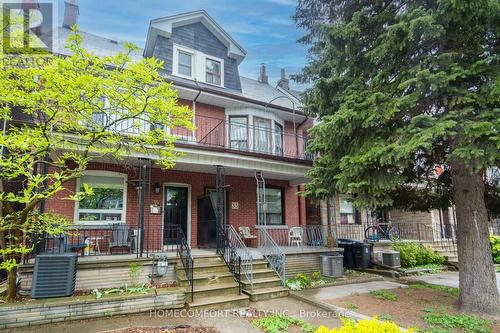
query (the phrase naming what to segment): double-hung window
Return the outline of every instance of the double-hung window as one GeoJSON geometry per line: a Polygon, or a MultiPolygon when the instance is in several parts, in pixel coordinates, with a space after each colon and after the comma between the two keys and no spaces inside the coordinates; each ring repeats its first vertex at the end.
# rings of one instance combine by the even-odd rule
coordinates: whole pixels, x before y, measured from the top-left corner
{"type": "Polygon", "coordinates": [[[229,134],[230,148],[241,150],[248,150],[248,116],[230,116],[229,119],[229,134]]]}
{"type": "Polygon", "coordinates": [[[274,141],[274,154],[282,156],[283,154],[283,126],[276,122],[275,121],[274,141]]]}
{"type": "Polygon", "coordinates": [[[86,174],[79,179],[79,185],[81,190],[85,184],[93,190],[93,195],[85,197],[77,203],[77,209],[76,218],[79,223],[92,223],[99,224],[125,222],[125,210],[126,180],[125,175],[116,174],[102,175],[86,174]]]}
{"type": "Polygon", "coordinates": [[[266,188],[265,190],[266,204],[265,215],[266,225],[282,225],[284,221],[283,216],[283,190],[280,188],[266,188]]]}
{"type": "Polygon", "coordinates": [[[190,53],[186,52],[182,50],[177,50],[178,54],[178,58],[177,71],[180,74],[184,76],[191,77],[193,76],[193,55],[190,53]]]}
{"type": "Polygon", "coordinates": [[[339,197],[340,211],[340,223],[343,224],[358,224],[362,221],[360,221],[358,212],[354,207],[352,203],[349,199],[350,199],[350,197],[346,195],[340,195],[339,197]]]}
{"type": "Polygon", "coordinates": [[[254,117],[254,151],[264,153],[269,153],[271,148],[271,120],[257,117],[254,117]]]}
{"type": "Polygon", "coordinates": [[[208,58],[206,58],[206,82],[211,84],[220,85],[221,85],[221,62],[208,58]]]}

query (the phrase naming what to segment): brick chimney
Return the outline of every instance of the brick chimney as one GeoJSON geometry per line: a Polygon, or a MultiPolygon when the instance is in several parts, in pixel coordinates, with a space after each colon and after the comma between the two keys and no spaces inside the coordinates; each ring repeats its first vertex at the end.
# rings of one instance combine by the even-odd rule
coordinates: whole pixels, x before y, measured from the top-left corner
{"type": "Polygon", "coordinates": [[[281,68],[281,75],[280,79],[277,84],[280,87],[288,91],[289,89],[290,91],[289,81],[286,77],[285,70],[284,68],[281,68]]]}
{"type": "Polygon", "coordinates": [[[77,24],[77,20],[79,15],[79,7],[76,3],[76,0],[68,0],[70,1],[65,1],[65,7],[64,14],[63,27],[67,28],[71,28],[73,25],[77,24]]]}
{"type": "Polygon", "coordinates": [[[261,84],[262,83],[268,84],[268,77],[266,71],[266,67],[265,63],[262,63],[260,69],[260,74],[258,80],[261,84]]]}

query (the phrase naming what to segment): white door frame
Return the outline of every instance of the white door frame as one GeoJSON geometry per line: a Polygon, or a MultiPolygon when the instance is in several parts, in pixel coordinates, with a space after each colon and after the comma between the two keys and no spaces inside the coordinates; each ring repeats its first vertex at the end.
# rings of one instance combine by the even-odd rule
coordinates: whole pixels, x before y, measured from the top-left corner
{"type": "MultiPolygon", "coordinates": [[[[164,207],[165,203],[166,189],[168,187],[180,187],[187,188],[188,195],[187,198],[188,202],[187,203],[187,236],[186,234],[188,244],[191,246],[191,227],[192,223],[191,218],[191,188],[192,188],[191,184],[171,182],[163,183],[163,189],[162,204],[164,207]]],[[[165,224],[165,206],[162,210],[162,239],[165,231],[163,231],[165,224]]],[[[163,245],[163,238],[162,243],[163,245]]]]}

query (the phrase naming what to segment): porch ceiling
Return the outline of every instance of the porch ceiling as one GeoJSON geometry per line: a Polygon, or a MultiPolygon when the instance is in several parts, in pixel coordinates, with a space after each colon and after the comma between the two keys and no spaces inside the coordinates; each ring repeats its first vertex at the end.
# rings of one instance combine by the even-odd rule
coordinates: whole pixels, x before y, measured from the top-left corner
{"type": "Polygon", "coordinates": [[[302,164],[242,155],[224,152],[204,151],[182,148],[184,155],[179,158],[174,168],[176,170],[207,173],[215,174],[216,170],[215,165],[221,165],[225,167],[226,175],[230,175],[246,177],[254,177],[256,171],[261,171],[266,179],[288,180],[292,187],[307,182],[305,175],[310,166],[302,164]]]}
{"type": "MultiPolygon", "coordinates": [[[[312,167],[307,164],[289,162],[260,157],[248,156],[233,153],[184,148],[177,148],[177,150],[184,154],[177,160],[173,170],[195,172],[214,174],[216,173],[215,165],[221,165],[225,167],[226,175],[240,176],[245,177],[254,177],[255,171],[261,171],[266,179],[272,179],[288,181],[290,186],[294,186],[306,183],[308,180],[304,174],[312,167]]],[[[105,157],[94,160],[97,162],[133,166],[140,166],[138,157],[155,159],[154,156],[139,155],[118,160],[105,157]]]]}

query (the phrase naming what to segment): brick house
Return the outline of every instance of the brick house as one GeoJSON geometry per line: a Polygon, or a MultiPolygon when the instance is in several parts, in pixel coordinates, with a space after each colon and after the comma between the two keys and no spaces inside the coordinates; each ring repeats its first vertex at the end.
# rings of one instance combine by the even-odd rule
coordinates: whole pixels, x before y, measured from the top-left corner
{"type": "MultiPolygon", "coordinates": [[[[305,174],[312,164],[312,158],[305,153],[307,131],[314,123],[302,110],[298,93],[290,89],[283,70],[281,79],[276,87],[269,84],[265,65],[261,65],[259,77],[254,80],[239,75],[238,66],[245,59],[246,51],[216,22],[204,10],[192,12],[155,19],[150,22],[144,51],[132,54],[132,58],[153,57],[164,61],[164,76],[178,92],[181,103],[190,107],[194,114],[195,131],[174,128],[171,132],[179,137],[175,148],[183,153],[172,170],[163,170],[156,166],[153,159],[128,158],[124,161],[96,161],[90,165],[84,177],[66,186],[67,190],[46,201],[45,210],[65,215],[90,235],[117,223],[125,223],[136,236],[139,229],[144,230],[144,250],[159,250],[169,242],[166,230],[169,226],[180,225],[191,247],[215,247],[214,218],[201,207],[202,203],[211,203],[215,211],[217,166],[223,166],[225,175],[225,221],[236,228],[243,226],[249,227],[254,235],[256,224],[291,227],[307,225],[306,199],[297,195],[306,179],[305,174]],[[79,188],[84,183],[90,184],[97,196],[96,200],[74,203],[60,199],[79,188]],[[258,223],[257,188],[256,175],[263,176],[266,207],[258,223]],[[148,175],[141,179],[141,167],[145,163],[148,175]],[[140,184],[146,184],[141,195],[140,184]]],[[[80,31],[84,48],[98,55],[109,55],[123,50],[123,43],[80,31]]],[[[63,46],[78,15],[78,6],[67,3],[64,25],[58,30],[59,54],[70,54],[63,46]]],[[[107,240],[96,237],[95,245],[102,251],[107,248],[107,240]]],[[[250,240],[249,245],[256,246],[258,240],[250,240]]]]}

